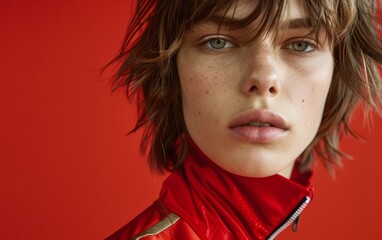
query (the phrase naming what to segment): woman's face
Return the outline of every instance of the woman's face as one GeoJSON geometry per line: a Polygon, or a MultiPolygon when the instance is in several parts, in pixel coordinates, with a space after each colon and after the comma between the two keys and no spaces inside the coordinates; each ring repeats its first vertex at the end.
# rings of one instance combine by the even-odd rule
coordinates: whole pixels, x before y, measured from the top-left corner
{"type": "MultiPolygon", "coordinates": [[[[219,26],[213,22],[204,22],[195,26],[187,33],[177,56],[177,64],[180,81],[184,116],[187,129],[191,137],[198,146],[211,160],[224,169],[232,173],[244,176],[261,177],[273,175],[278,173],[288,177],[295,160],[311,142],[316,134],[320,124],[326,99],[331,82],[334,64],[330,46],[326,40],[324,31],[319,34],[319,41],[313,36],[308,35],[312,29],[306,23],[307,17],[299,4],[294,0],[290,0],[285,15],[281,20],[281,25],[288,24],[286,28],[280,28],[275,39],[269,36],[247,44],[242,44],[257,21],[245,28],[231,30],[223,25],[218,32],[219,26]]],[[[256,7],[257,1],[251,0],[239,1],[236,9],[231,9],[227,16],[231,16],[234,10],[234,18],[244,18],[256,7]]]]}

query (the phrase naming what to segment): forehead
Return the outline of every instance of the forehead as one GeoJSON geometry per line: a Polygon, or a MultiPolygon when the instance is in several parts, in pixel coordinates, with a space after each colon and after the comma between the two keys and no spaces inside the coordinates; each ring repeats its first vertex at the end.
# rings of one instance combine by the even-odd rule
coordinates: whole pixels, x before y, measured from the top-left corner
{"type": "Polygon", "coordinates": [[[214,12],[207,18],[190,28],[191,32],[198,31],[199,26],[207,24],[212,24],[212,26],[218,26],[216,30],[218,34],[222,30],[236,30],[241,32],[244,31],[246,36],[242,41],[247,43],[256,41],[260,38],[267,36],[270,36],[275,39],[280,33],[285,33],[284,30],[291,29],[300,29],[304,31],[308,29],[311,33],[315,32],[317,34],[321,31],[320,28],[314,28],[319,25],[320,20],[310,16],[305,9],[302,0],[282,0],[278,1],[260,0],[234,0],[224,7],[214,12]]]}
{"type": "MultiPolygon", "coordinates": [[[[217,17],[221,17],[230,18],[234,20],[241,20],[246,18],[250,16],[257,8],[261,11],[263,10],[261,6],[257,5],[262,4],[261,0],[237,0],[230,5],[228,9],[223,9],[213,14],[217,17]]],[[[306,11],[304,11],[303,4],[298,0],[286,0],[285,2],[284,9],[281,9],[280,13],[281,13],[278,17],[281,21],[286,19],[303,18],[307,17],[306,11]]],[[[260,16],[264,14],[259,12],[258,15],[260,16]]],[[[274,3],[275,7],[277,3],[274,3]]],[[[265,0],[268,1],[270,0],[265,0]]]]}
{"type": "Polygon", "coordinates": [[[286,33],[282,30],[294,29],[309,30],[309,34],[317,36],[322,32],[325,32],[327,40],[332,41],[337,38],[338,31],[342,29],[337,27],[338,23],[338,17],[336,7],[337,0],[323,0],[317,1],[295,0],[197,0],[199,2],[190,6],[180,5],[181,13],[179,17],[180,21],[176,21],[170,29],[182,29],[180,38],[182,38],[184,33],[199,31],[200,26],[210,26],[215,27],[217,33],[224,31],[244,31],[246,36],[242,41],[247,43],[256,41],[260,38],[267,36],[275,38],[281,33],[286,33]]]}
{"type": "Polygon", "coordinates": [[[222,16],[226,15],[235,19],[243,19],[249,16],[259,4],[259,0],[252,0],[254,1],[248,0],[237,0],[235,4],[234,2],[229,8],[227,12],[220,11],[215,15],[222,16]]]}

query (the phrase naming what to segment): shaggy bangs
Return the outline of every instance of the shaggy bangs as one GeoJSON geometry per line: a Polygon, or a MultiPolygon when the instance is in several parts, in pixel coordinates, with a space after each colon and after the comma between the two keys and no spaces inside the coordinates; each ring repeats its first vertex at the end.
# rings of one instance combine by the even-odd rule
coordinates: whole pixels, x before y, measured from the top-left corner
{"type": "MultiPolygon", "coordinates": [[[[287,24],[280,24],[284,16],[288,14],[288,0],[279,0],[259,1],[256,7],[249,15],[242,19],[235,18],[235,16],[238,0],[228,0],[226,1],[217,1],[221,4],[213,4],[214,1],[202,1],[201,5],[196,9],[194,14],[187,25],[187,30],[190,30],[195,25],[205,21],[211,21],[217,23],[219,27],[217,33],[222,26],[226,27],[230,30],[234,30],[242,28],[248,28],[248,37],[243,44],[248,44],[251,42],[255,42],[260,38],[271,35],[275,39],[280,30],[288,28],[287,24]],[[206,13],[205,9],[213,9],[207,12],[206,13]]],[[[297,28],[301,23],[301,27],[309,26],[312,30],[306,36],[315,36],[316,41],[321,31],[326,32],[326,39],[331,45],[334,40],[338,41],[344,36],[343,32],[348,32],[352,19],[345,19],[350,16],[338,17],[335,11],[337,4],[333,1],[311,1],[297,0],[302,7],[308,17],[304,19],[304,22],[297,22],[297,28]]]]}

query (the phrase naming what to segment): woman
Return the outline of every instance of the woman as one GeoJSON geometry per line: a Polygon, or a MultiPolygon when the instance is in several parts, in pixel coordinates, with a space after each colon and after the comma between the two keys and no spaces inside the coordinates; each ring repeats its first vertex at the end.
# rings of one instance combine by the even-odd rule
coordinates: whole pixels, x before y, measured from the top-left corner
{"type": "Polygon", "coordinates": [[[153,170],[172,172],[163,185],[159,199],[155,203],[108,239],[273,239],[291,223],[296,230],[299,215],[312,198],[311,173],[310,168],[315,156],[321,158],[328,169],[339,163],[344,154],[337,148],[343,133],[352,132],[348,122],[355,106],[361,101],[378,111],[381,103],[381,91],[377,65],[382,62],[382,49],[374,27],[377,23],[374,19],[375,2],[367,0],[308,1],[296,0],[275,1],[255,0],[204,0],[184,1],[144,0],[137,3],[136,10],[120,53],[112,62],[121,64],[114,81],[114,88],[125,87],[129,96],[138,99],[140,117],[134,131],[142,127],[146,129],[142,142],[143,151],[150,145],[149,159],[153,170]]]}

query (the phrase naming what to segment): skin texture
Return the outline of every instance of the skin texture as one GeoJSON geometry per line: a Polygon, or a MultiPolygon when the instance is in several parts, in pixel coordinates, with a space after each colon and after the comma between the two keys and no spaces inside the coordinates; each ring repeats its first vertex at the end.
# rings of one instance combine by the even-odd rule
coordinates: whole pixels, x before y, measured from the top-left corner
{"type": "MultiPolygon", "coordinates": [[[[278,29],[277,39],[267,35],[255,42],[244,43],[252,25],[243,29],[231,30],[223,25],[219,32],[217,24],[210,22],[204,22],[197,25],[187,33],[177,56],[177,64],[181,87],[184,117],[189,134],[202,151],[214,162],[225,170],[238,175],[250,177],[263,177],[279,174],[289,178],[295,161],[313,139],[319,127],[328,91],[330,87],[334,65],[330,46],[323,31],[316,42],[315,36],[307,36],[311,29],[307,26],[278,29]],[[237,119],[247,114],[261,122],[268,121],[278,115],[278,127],[255,127],[233,128],[237,119]]],[[[288,8],[281,20],[284,23],[307,17],[298,2],[290,0],[288,4],[288,8]]],[[[234,17],[243,18],[256,7],[257,1],[245,0],[238,2],[234,17]]]]}

